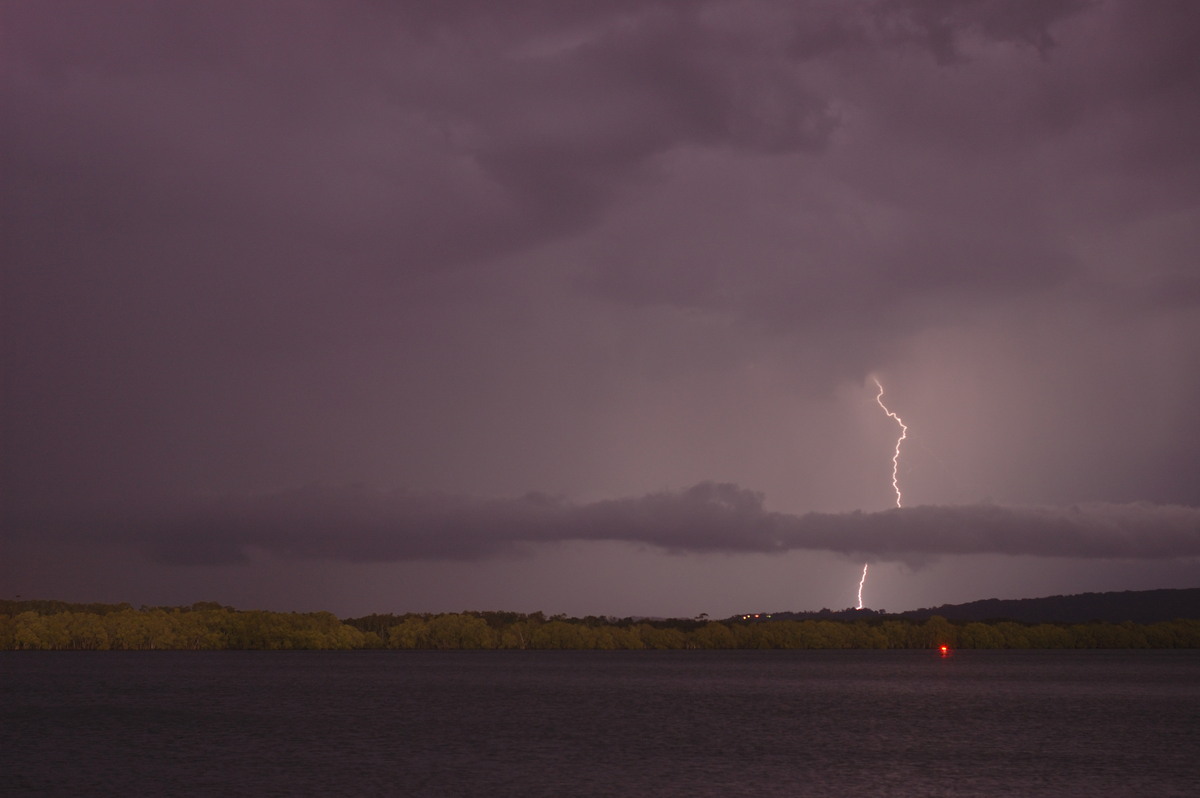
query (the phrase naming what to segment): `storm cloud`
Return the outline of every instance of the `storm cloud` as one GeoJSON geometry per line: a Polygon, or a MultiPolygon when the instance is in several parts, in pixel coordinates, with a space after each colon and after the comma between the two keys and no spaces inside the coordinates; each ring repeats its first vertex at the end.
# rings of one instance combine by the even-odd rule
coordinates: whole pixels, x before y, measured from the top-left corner
{"type": "MultiPolygon", "coordinates": [[[[215,594],[240,584],[219,564],[254,562],[255,550],[307,563],[455,562],[503,576],[514,551],[547,563],[559,541],[628,541],[661,569],[679,564],[662,552],[758,554],[812,552],[904,559],[995,554],[1181,563],[1196,553],[1190,507],[1200,506],[1200,67],[1200,9],[1195,2],[1114,0],[710,0],[692,3],[425,2],[0,2],[1,368],[0,580],[30,595],[76,590],[76,546],[111,558],[105,595],[162,590],[117,567],[129,545],[172,567],[206,564],[215,594]],[[911,430],[899,471],[906,507],[889,511],[893,426],[873,402],[874,375],[911,430]]],[[[397,583],[376,573],[334,579],[362,611],[369,585],[397,583]]],[[[1038,590],[1013,566],[1012,592],[1038,590]]]]}
{"type": "Polygon", "coordinates": [[[533,545],[568,541],[619,541],[652,546],[674,553],[779,553],[795,550],[818,550],[883,560],[902,560],[920,556],[994,554],[1084,558],[1181,559],[1200,557],[1200,508],[1148,504],[1093,504],[1069,507],[922,506],[873,512],[787,514],[764,509],[764,495],[729,483],[701,483],[684,490],[582,504],[535,493],[512,499],[480,499],[461,496],[318,486],[272,494],[172,502],[120,512],[91,507],[82,517],[97,519],[105,536],[137,545],[162,562],[201,565],[243,561],[249,548],[286,558],[382,562],[406,560],[476,560],[532,551],[533,545]]]}

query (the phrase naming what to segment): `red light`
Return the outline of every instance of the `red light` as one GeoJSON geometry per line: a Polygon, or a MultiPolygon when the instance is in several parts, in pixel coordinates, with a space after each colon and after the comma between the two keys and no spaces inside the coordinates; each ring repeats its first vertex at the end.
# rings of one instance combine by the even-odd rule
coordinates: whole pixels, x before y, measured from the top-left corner
{"type": "Polygon", "coordinates": [[[940,646],[940,650],[943,654],[948,652],[948,646],[944,645],[940,646]]]}

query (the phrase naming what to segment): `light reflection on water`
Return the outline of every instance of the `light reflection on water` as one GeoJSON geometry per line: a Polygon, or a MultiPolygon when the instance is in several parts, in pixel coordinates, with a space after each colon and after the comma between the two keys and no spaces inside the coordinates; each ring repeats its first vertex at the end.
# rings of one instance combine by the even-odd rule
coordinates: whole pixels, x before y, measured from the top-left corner
{"type": "Polygon", "coordinates": [[[127,795],[695,796],[1041,796],[1194,795],[1200,768],[1200,651],[960,652],[944,660],[934,652],[7,652],[0,655],[0,794],[127,795]]]}

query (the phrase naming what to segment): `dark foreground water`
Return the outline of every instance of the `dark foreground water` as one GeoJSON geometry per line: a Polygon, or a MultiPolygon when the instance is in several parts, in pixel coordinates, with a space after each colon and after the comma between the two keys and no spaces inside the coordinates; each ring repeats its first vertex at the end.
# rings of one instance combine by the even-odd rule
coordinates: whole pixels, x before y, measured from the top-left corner
{"type": "Polygon", "coordinates": [[[1200,794],[1200,651],[961,652],[946,660],[927,652],[146,652],[11,652],[0,654],[0,794],[55,795],[756,796],[1192,796],[1200,794]]]}

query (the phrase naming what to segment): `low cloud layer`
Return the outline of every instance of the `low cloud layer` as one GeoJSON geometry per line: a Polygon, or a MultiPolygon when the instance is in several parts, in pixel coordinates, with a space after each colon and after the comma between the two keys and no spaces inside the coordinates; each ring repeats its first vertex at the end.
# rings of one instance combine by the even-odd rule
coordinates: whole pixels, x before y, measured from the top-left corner
{"type": "Polygon", "coordinates": [[[923,506],[875,512],[785,514],[764,509],[764,495],[732,484],[704,482],[682,491],[579,504],[537,493],[513,499],[480,499],[443,494],[375,491],[364,488],[311,487],[273,494],[161,503],[156,506],[98,512],[101,522],[69,524],[77,532],[92,531],[139,546],[159,561],[180,564],[222,564],[245,560],[250,549],[281,557],[369,562],[416,560],[477,560],[520,551],[537,544],[573,541],[621,541],[652,546],[676,553],[772,553],[796,550],[818,550],[886,560],[899,560],[942,555],[995,554],[1090,558],[1165,559],[1200,557],[1200,508],[1143,503],[1014,508],[994,505],[923,506]]]}

